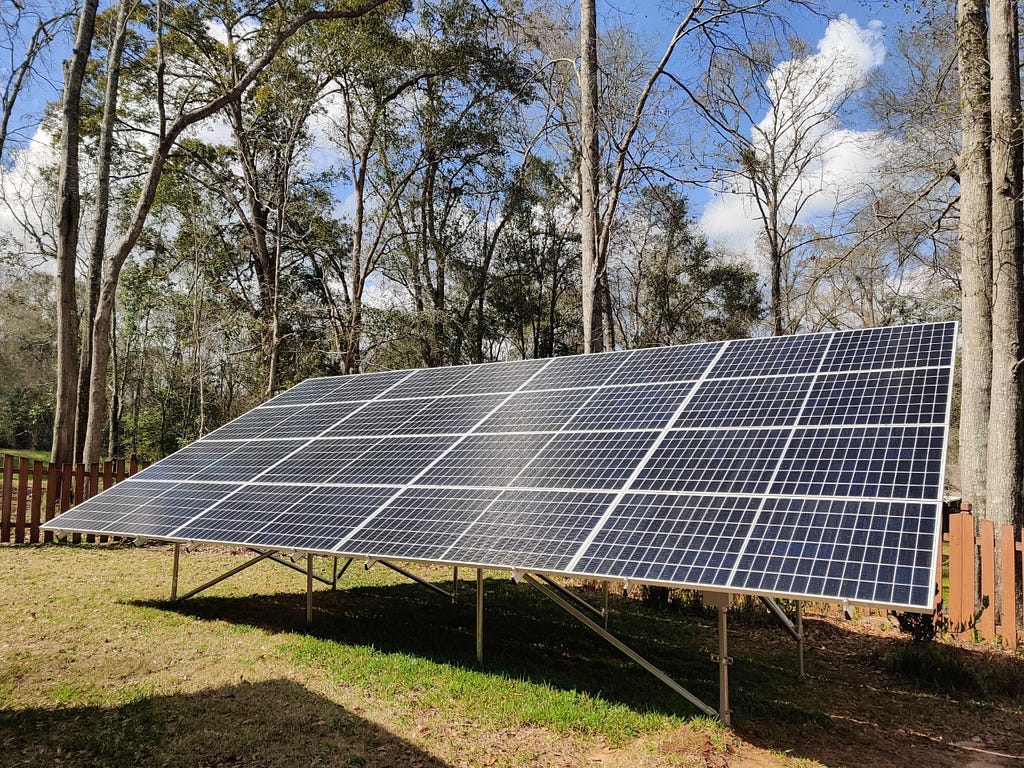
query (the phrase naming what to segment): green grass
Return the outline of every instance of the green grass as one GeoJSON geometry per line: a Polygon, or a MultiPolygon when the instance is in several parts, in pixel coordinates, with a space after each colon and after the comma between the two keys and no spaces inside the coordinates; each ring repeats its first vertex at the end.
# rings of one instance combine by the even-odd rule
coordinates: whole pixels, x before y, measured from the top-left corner
{"type": "MultiPolygon", "coordinates": [[[[976,728],[975,717],[1005,741],[984,744],[1004,753],[1024,752],[1024,735],[1019,728],[1024,660],[948,648],[942,664],[968,668],[977,684],[968,708],[962,696],[948,698],[928,678],[930,661],[911,659],[896,631],[859,633],[854,625],[807,611],[809,679],[797,679],[795,645],[754,609],[731,611],[729,673],[735,732],[711,721],[526,585],[516,585],[502,572],[488,572],[485,584],[484,664],[475,659],[475,589],[466,577],[456,604],[379,566],[367,571],[354,564],[335,593],[317,584],[313,625],[305,625],[305,578],[280,566],[263,562],[189,601],[168,604],[172,553],[166,545],[135,547],[27,546],[0,549],[0,767],[31,765],[148,766],[405,765],[426,768],[490,765],[510,768],[599,764],[638,766],[752,766],[885,765],[897,740],[908,763],[953,764],[946,745],[976,728]],[[905,729],[930,737],[906,742],[905,729]]],[[[610,630],[699,697],[718,706],[715,622],[698,612],[671,606],[658,611],[613,594],[610,630]]],[[[182,556],[181,592],[244,561],[246,553],[204,548],[182,556]]],[[[423,577],[448,588],[451,570],[414,566],[423,577]]],[[[598,593],[580,591],[596,603],[598,593]]]]}
{"type": "Polygon", "coordinates": [[[46,451],[39,451],[12,449],[0,449],[0,457],[6,454],[12,455],[17,458],[26,458],[30,460],[34,460],[43,462],[48,466],[50,453],[46,451]]]}

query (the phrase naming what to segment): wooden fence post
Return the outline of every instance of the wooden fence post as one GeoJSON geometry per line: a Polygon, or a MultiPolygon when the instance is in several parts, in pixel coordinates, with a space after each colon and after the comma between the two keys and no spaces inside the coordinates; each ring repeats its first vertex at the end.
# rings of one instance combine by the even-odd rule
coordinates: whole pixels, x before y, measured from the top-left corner
{"type": "Polygon", "coordinates": [[[3,460],[3,468],[2,481],[0,481],[0,542],[9,542],[11,530],[11,499],[13,491],[13,484],[14,462],[13,456],[5,454],[3,460]]]}

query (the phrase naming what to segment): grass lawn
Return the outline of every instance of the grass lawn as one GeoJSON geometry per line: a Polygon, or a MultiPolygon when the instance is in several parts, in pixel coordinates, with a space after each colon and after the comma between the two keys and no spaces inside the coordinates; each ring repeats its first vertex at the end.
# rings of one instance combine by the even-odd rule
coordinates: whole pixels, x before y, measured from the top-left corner
{"type": "Polygon", "coordinates": [[[0,448],[0,457],[6,454],[19,458],[26,458],[30,460],[34,460],[41,461],[48,464],[50,455],[48,451],[35,451],[29,450],[7,449],[0,448]]]}
{"type": "MultiPolygon", "coordinates": [[[[304,576],[272,563],[262,563],[185,602],[170,604],[171,547],[0,546],[0,766],[419,766],[740,766],[980,766],[1020,764],[1005,756],[1024,755],[1024,658],[995,650],[939,645],[940,653],[920,653],[881,616],[850,622],[811,610],[806,618],[808,677],[797,679],[795,645],[755,609],[730,614],[731,691],[734,731],[710,721],[526,585],[514,585],[506,573],[488,572],[485,593],[485,664],[475,663],[473,573],[464,573],[457,605],[379,565],[368,571],[354,564],[334,592],[317,584],[314,624],[306,627],[304,576]]],[[[614,596],[610,628],[712,706],[718,704],[715,627],[712,619],[679,609],[654,610],[614,596]]],[[[246,553],[203,547],[182,557],[181,592],[243,562],[246,553]]],[[[414,567],[433,582],[450,587],[449,569],[414,567]]]]}

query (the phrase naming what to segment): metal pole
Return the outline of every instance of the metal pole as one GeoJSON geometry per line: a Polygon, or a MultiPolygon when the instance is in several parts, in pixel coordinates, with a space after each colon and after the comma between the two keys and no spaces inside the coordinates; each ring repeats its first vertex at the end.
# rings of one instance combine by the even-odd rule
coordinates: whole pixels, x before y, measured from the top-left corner
{"type": "Polygon", "coordinates": [[[459,581],[458,566],[453,566],[453,576],[452,599],[452,603],[455,604],[458,598],[458,589],[459,581]]]}
{"type": "Polygon", "coordinates": [[[725,725],[729,727],[731,719],[729,707],[728,684],[728,667],[731,661],[728,655],[727,626],[727,608],[719,607],[718,613],[719,651],[718,657],[719,667],[720,700],[719,715],[725,725]]]}
{"type": "Polygon", "coordinates": [[[548,577],[541,574],[532,574],[537,578],[541,579],[546,584],[560,593],[598,616],[604,617],[602,610],[595,607],[585,600],[548,577]]]}
{"type": "Polygon", "coordinates": [[[232,576],[266,559],[270,558],[273,553],[269,551],[255,557],[219,576],[209,581],[184,595],[180,596],[177,600],[184,600],[190,598],[232,576]]]}
{"type": "Polygon", "coordinates": [[[307,624],[311,624],[313,619],[313,554],[307,554],[307,590],[306,599],[306,618],[307,624]]]}
{"type": "Polygon", "coordinates": [[[341,578],[346,572],[352,563],[354,559],[350,557],[346,560],[345,564],[341,568],[341,569],[336,571],[335,576],[335,581],[341,578]]]}
{"type": "Polygon", "coordinates": [[[178,579],[179,569],[180,543],[174,543],[173,562],[173,570],[171,592],[171,600],[172,602],[177,600],[178,579]]]}
{"type": "Polygon", "coordinates": [[[805,675],[804,646],[804,640],[802,616],[802,601],[797,600],[796,603],[796,627],[798,635],[797,641],[798,645],[798,653],[799,675],[802,679],[805,675]]]}
{"type": "Polygon", "coordinates": [[[603,611],[604,627],[607,631],[609,622],[609,583],[607,580],[603,582],[603,611]]]}
{"type": "Polygon", "coordinates": [[[336,555],[333,559],[332,574],[332,583],[331,585],[332,591],[336,591],[337,587],[338,573],[338,558],[336,555]]]}
{"type": "Polygon", "coordinates": [[[483,664],[483,608],[484,604],[483,579],[483,569],[477,568],[477,580],[476,595],[477,599],[476,610],[476,652],[478,663],[483,664]]]}

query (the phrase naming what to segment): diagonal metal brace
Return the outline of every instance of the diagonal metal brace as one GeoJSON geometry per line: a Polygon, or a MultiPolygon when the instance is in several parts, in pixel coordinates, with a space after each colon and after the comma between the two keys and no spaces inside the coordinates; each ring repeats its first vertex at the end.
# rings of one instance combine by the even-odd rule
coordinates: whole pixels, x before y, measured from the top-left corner
{"type": "Polygon", "coordinates": [[[382,565],[404,576],[409,579],[426,587],[450,599],[454,600],[453,593],[447,591],[404,568],[388,561],[384,560],[376,560],[382,565]]]}
{"type": "Polygon", "coordinates": [[[687,690],[665,673],[591,619],[565,599],[557,591],[552,589],[528,572],[523,578],[531,585],[613,646],[665,685],[681,696],[705,714],[714,717],[719,717],[719,713],[687,690]]]}
{"type": "MultiPolygon", "coordinates": [[[[269,559],[275,562],[298,572],[307,576],[307,569],[299,566],[287,558],[281,556],[271,550],[269,559]]],[[[322,583],[329,586],[333,585],[332,580],[313,573],[313,578],[322,583]]],[[[253,552],[260,554],[267,553],[263,550],[254,548],[248,548],[253,552]]]]}
{"type": "Polygon", "coordinates": [[[173,598],[175,602],[184,600],[194,596],[238,573],[264,560],[271,558],[276,553],[269,551],[260,554],[253,558],[211,580],[183,595],[173,598]]]}

